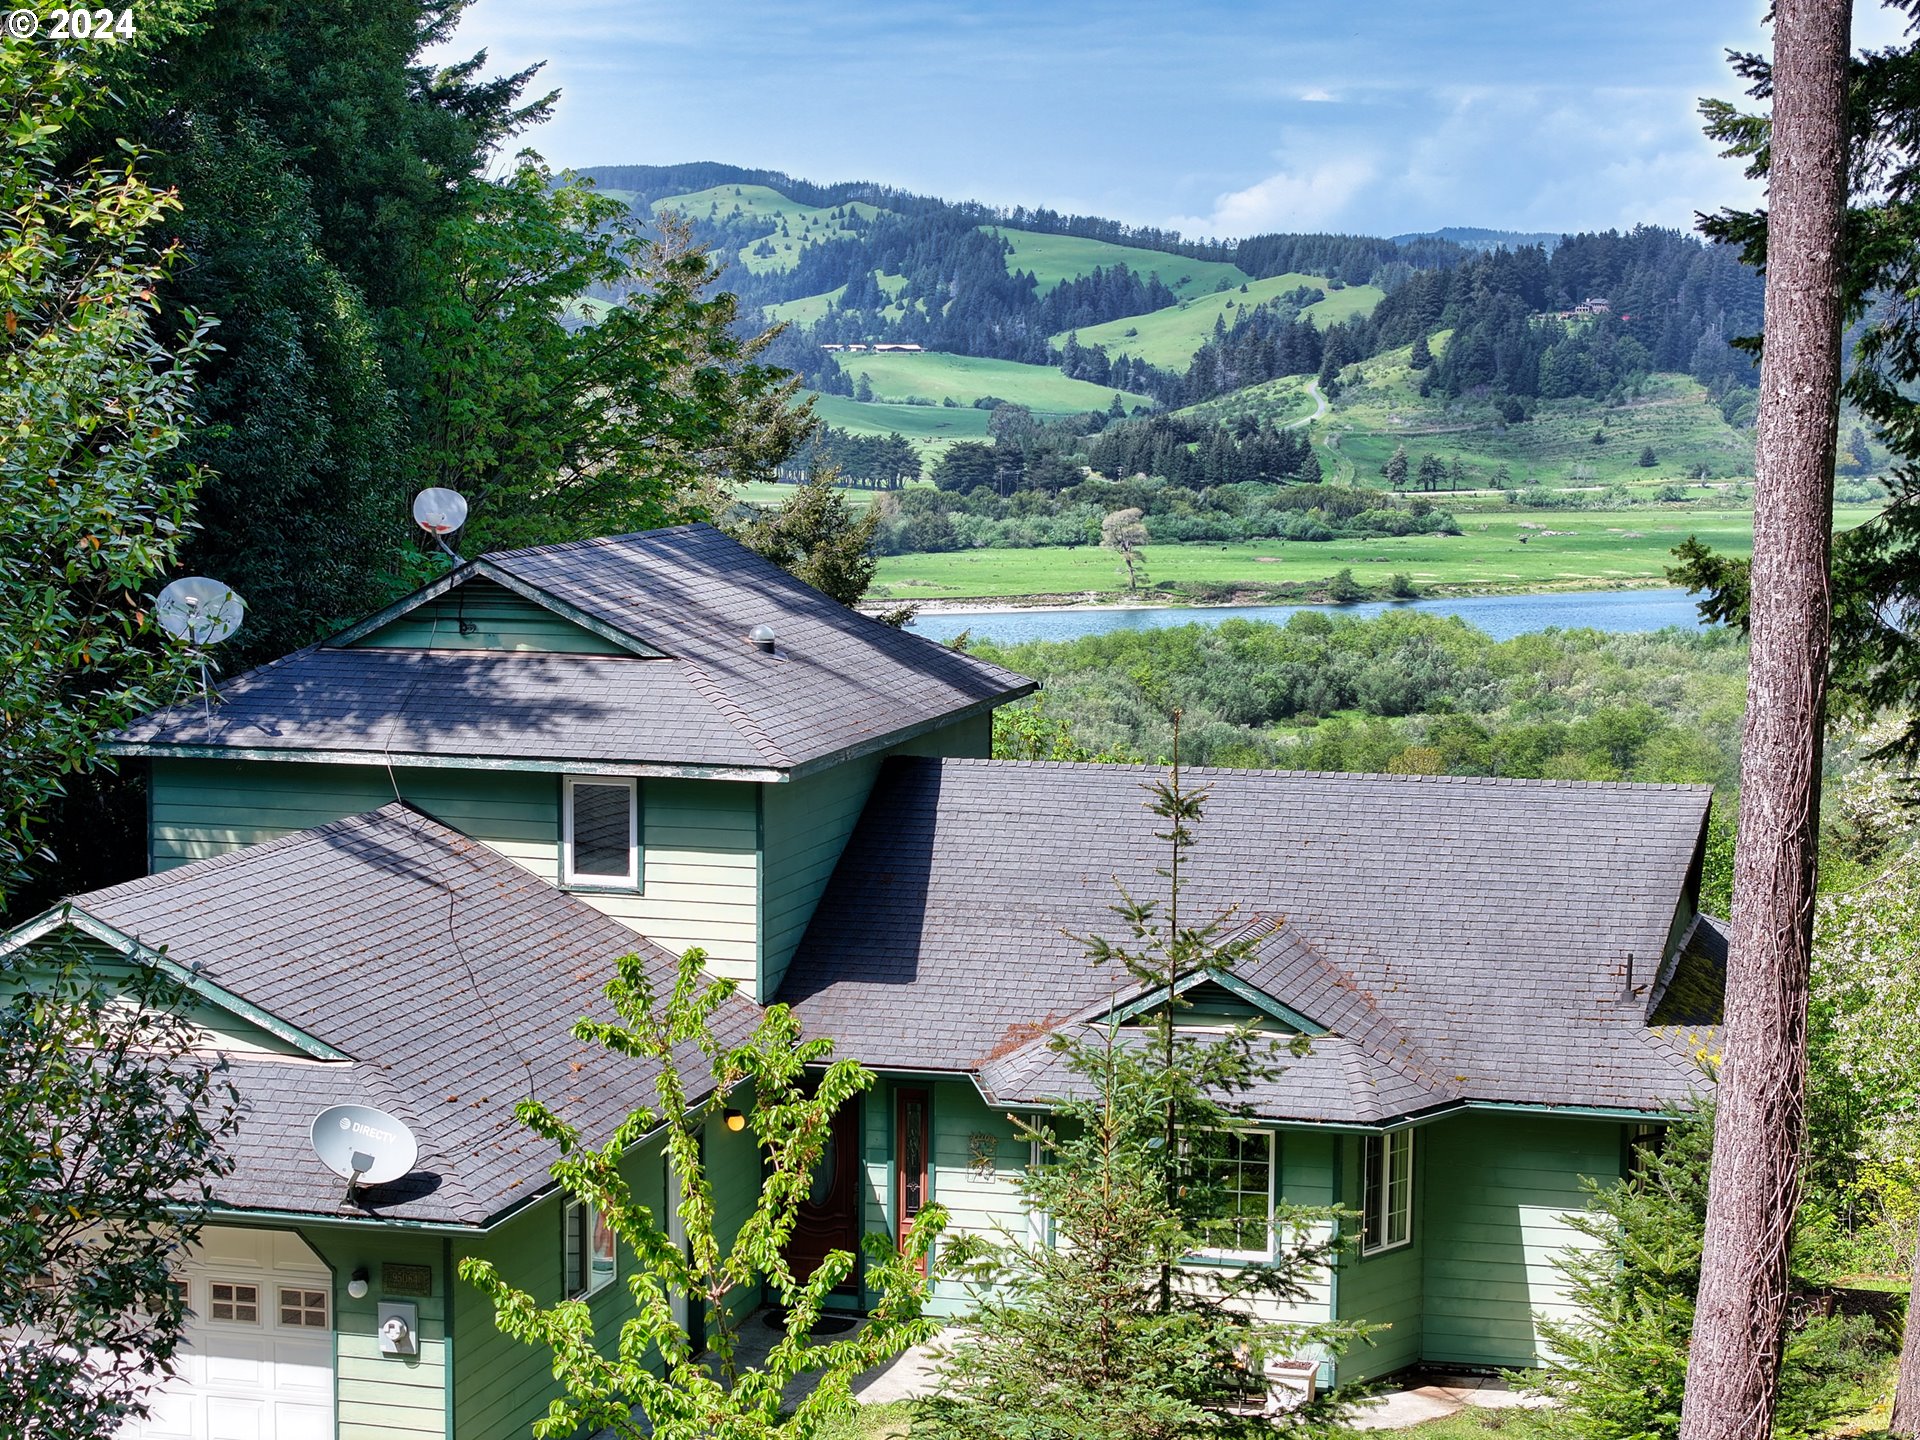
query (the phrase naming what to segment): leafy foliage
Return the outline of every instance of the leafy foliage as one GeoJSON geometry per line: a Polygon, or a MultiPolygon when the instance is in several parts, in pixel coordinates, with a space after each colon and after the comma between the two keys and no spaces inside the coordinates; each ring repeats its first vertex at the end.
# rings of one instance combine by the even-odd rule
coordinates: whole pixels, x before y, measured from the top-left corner
{"type": "Polygon", "coordinates": [[[96,102],[100,74],[51,45],[0,45],[0,85],[8,153],[0,165],[0,212],[7,216],[7,243],[0,254],[0,507],[0,828],[0,897],[24,879],[44,813],[62,795],[66,778],[99,766],[98,735],[167,698],[184,673],[184,657],[157,639],[141,592],[176,561],[202,475],[194,468],[162,463],[191,432],[195,366],[207,353],[207,324],[194,314],[164,318],[157,298],[179,256],[155,237],[179,202],[146,182],[137,150],[58,167],[56,155],[96,102]]]}
{"type": "Polygon", "coordinates": [[[172,1264],[197,1235],[213,1196],[212,1184],[232,1168],[221,1146],[237,1125],[238,1098],[226,1078],[225,1063],[200,1059],[202,1033],[179,1013],[185,994],[179,984],[148,964],[130,966],[118,986],[107,984],[78,945],[48,944],[0,956],[0,1105],[9,1119],[0,1130],[0,1430],[24,1440],[91,1440],[146,1412],[149,1390],[171,1373],[183,1326],[184,1301],[173,1283],[172,1264]]]}
{"type": "Polygon", "coordinates": [[[844,605],[853,606],[866,594],[876,567],[872,542],[881,517],[874,508],[857,517],[838,486],[838,476],[827,468],[816,471],[779,508],[756,508],[752,520],[734,530],[735,537],[754,551],[844,605]]]}
{"type": "MultiPolygon", "coordinates": [[[[1591,1184],[1590,1208],[1564,1218],[1586,1241],[1555,1260],[1580,1311],[1574,1318],[1540,1317],[1537,1323],[1549,1347],[1547,1364],[1536,1384],[1560,1404],[1550,1422],[1557,1432],[1587,1440],[1634,1440],[1677,1435],[1699,1279],[1712,1143],[1713,1109],[1707,1104],[1672,1117],[1658,1146],[1639,1149],[1635,1174],[1611,1185],[1591,1184]]],[[[1822,1314],[1817,1307],[1804,1307],[1787,1341],[1774,1433],[1785,1438],[1822,1434],[1835,1418],[1859,1404],[1879,1365],[1870,1320],[1822,1314]]]]}
{"type": "Polygon", "coordinates": [[[920,1269],[945,1222],[938,1206],[921,1211],[906,1245],[896,1248],[885,1235],[867,1238],[865,1284],[880,1296],[866,1325],[845,1339],[809,1342],[829,1292],[851,1275],[855,1256],[833,1251],[805,1281],[796,1277],[783,1252],[838,1110],[871,1084],[873,1076],[851,1060],[829,1061],[831,1042],[802,1039],[797,1021],[785,1005],[768,1006],[750,1035],[727,1039],[715,1017],[736,987],[728,980],[707,981],[704,954],[696,948],[682,958],[670,993],[660,996],[641,956],[624,956],[606,990],[617,1018],[577,1022],[576,1038],[654,1068],[654,1104],[634,1110],[597,1149],[556,1111],[531,1098],[516,1107],[522,1122],[562,1151],[551,1172],[567,1194],[592,1205],[637,1260],[625,1278],[635,1309],[611,1348],[596,1334],[588,1305],[577,1299],[545,1307],[505,1281],[491,1262],[469,1257],[459,1272],[492,1300],[503,1334],[552,1350],[554,1373],[565,1389],[533,1432],[557,1440],[587,1429],[658,1440],[804,1440],[852,1408],[851,1378],[933,1333],[922,1313],[927,1283],[920,1269]],[[743,1087],[753,1094],[748,1124],[764,1155],[756,1206],[730,1238],[722,1235],[701,1137],[743,1087]],[[659,1132],[674,1180],[685,1245],[671,1240],[666,1220],[636,1199],[625,1166],[659,1132]],[[738,1363],[740,1328],[764,1279],[785,1311],[785,1335],[757,1371],[738,1363]],[[699,1299],[710,1319],[702,1355],[672,1313],[675,1296],[699,1299]],[[819,1377],[811,1393],[783,1415],[782,1394],[789,1382],[808,1373],[819,1377]]]}

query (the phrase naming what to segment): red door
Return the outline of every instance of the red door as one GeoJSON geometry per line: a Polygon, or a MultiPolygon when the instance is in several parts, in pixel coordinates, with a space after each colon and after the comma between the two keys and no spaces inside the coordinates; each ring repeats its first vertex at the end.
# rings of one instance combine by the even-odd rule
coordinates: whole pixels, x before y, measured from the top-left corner
{"type": "MultiPolygon", "coordinates": [[[[856,1100],[842,1107],[834,1117],[828,1141],[815,1170],[811,1190],[799,1210],[784,1254],[797,1280],[805,1282],[832,1251],[840,1250],[859,1255],[862,1191],[859,1146],[859,1107],[856,1100]]],[[[856,1266],[836,1289],[856,1293],[860,1284],[856,1266]]]]}

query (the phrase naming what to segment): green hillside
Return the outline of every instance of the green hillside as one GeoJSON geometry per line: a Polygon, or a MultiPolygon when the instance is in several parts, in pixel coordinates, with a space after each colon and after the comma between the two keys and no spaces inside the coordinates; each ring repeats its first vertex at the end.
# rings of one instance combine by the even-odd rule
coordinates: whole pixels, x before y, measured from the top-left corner
{"type": "MultiPolygon", "coordinates": [[[[1107,409],[1114,393],[1111,389],[1067,377],[1051,367],[987,358],[926,352],[917,354],[845,354],[838,357],[842,371],[851,378],[868,375],[876,400],[898,402],[919,398],[937,405],[949,398],[962,408],[989,396],[1027,406],[1038,414],[1065,414],[1107,409]]],[[[1153,404],[1148,397],[1128,394],[1121,397],[1128,407],[1153,404]]]]}
{"type": "Polygon", "coordinates": [[[823,422],[855,434],[887,434],[897,432],[913,442],[924,463],[930,466],[955,440],[988,440],[988,411],[971,408],[858,402],[843,396],[808,393],[815,402],[815,412],[823,422]]]}
{"type": "MultiPolygon", "coordinates": [[[[799,327],[810,326],[825,318],[829,304],[838,301],[844,293],[845,285],[824,293],[766,305],[763,309],[770,323],[787,322],[799,327]]],[[[876,273],[876,283],[887,295],[897,297],[907,282],[905,276],[876,273]]],[[[890,315],[904,313],[904,306],[896,304],[883,313],[890,315]]]]}
{"type": "MultiPolygon", "coordinates": [[[[1458,455],[1475,485],[1487,485],[1503,464],[1513,485],[1573,486],[1665,484],[1691,476],[1702,467],[1715,480],[1752,475],[1752,432],[1728,426],[1702,386],[1683,375],[1649,377],[1639,395],[1616,406],[1585,398],[1538,402],[1531,421],[1506,425],[1491,403],[1464,399],[1452,402],[1418,396],[1419,372],[1409,369],[1407,348],[1385,352],[1348,370],[1362,382],[1347,386],[1315,429],[1329,477],[1379,485],[1381,467],[1400,444],[1416,467],[1421,456],[1432,452],[1449,462],[1458,455]],[[1638,463],[1649,446],[1656,464],[1638,463]]],[[[1445,332],[1435,342],[1436,353],[1444,353],[1445,332]]]]}
{"type": "MultiPolygon", "coordinates": [[[[1081,345],[1104,347],[1110,355],[1128,354],[1159,367],[1185,371],[1195,351],[1210,337],[1217,319],[1231,326],[1239,310],[1250,309],[1304,285],[1326,289],[1328,281],[1296,272],[1246,283],[1244,291],[1237,286],[1225,292],[1211,292],[1149,314],[1119,319],[1077,331],[1081,345]]],[[[1321,326],[1370,312],[1383,297],[1383,291],[1371,286],[1350,286],[1338,291],[1329,290],[1325,299],[1302,312],[1321,326]]],[[[1065,342],[1065,334],[1052,337],[1055,344],[1065,342]]]]}
{"type": "Polygon", "coordinates": [[[1327,408],[1319,398],[1310,376],[1283,376],[1178,410],[1173,414],[1206,422],[1230,424],[1245,417],[1282,426],[1294,426],[1313,418],[1327,408]]]}
{"type": "Polygon", "coordinates": [[[1214,291],[1223,281],[1234,288],[1251,278],[1231,263],[1196,260],[1173,254],[1087,238],[998,227],[984,227],[988,233],[1004,237],[1014,247],[1006,262],[1009,272],[1025,270],[1035,275],[1038,291],[1042,296],[1062,282],[1123,264],[1143,279],[1153,276],[1184,298],[1214,291]]]}
{"type": "MultiPolygon", "coordinates": [[[[763,185],[718,185],[688,194],[665,197],[653,203],[654,214],[674,209],[697,221],[721,222],[735,215],[785,223],[789,234],[774,233],[764,243],[756,242],[745,247],[737,260],[752,273],[792,269],[804,246],[853,234],[842,222],[833,218],[833,209],[807,206],[763,185]]],[[[856,212],[866,220],[884,212],[864,202],[850,202],[839,209],[856,212]]]]}

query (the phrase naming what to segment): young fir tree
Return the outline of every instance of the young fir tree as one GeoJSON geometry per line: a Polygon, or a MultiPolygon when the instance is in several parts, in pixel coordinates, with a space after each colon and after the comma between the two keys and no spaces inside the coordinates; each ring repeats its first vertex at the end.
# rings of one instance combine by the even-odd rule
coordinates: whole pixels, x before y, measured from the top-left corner
{"type": "Polygon", "coordinates": [[[1150,1440],[1195,1434],[1272,1435],[1279,1426],[1305,1431],[1335,1420],[1348,1401],[1336,1390],[1290,1410],[1270,1402],[1265,1361],[1313,1350],[1336,1355],[1366,1328],[1349,1323],[1275,1324],[1255,1320],[1254,1309],[1303,1300],[1338,1250],[1337,1211],[1279,1205],[1264,1244],[1270,1258],[1184,1267],[1183,1259],[1198,1252],[1252,1251],[1244,1219],[1223,1214],[1220,1158],[1249,1122],[1236,1097],[1257,1080],[1278,1076],[1283,1048],[1304,1054],[1303,1037],[1288,1048],[1248,1027],[1201,1035],[1180,1027],[1178,983],[1191,975],[1229,971],[1252,953],[1257,939],[1228,912],[1183,918],[1184,869],[1207,796],[1181,778],[1175,713],[1175,763],[1168,778],[1148,787],[1168,852],[1165,903],[1122,893],[1114,909],[1129,932],[1125,941],[1086,937],[1089,959],[1121,970],[1157,1004],[1136,1024],[1111,1020],[1066,1031],[1054,1043],[1071,1078],[1050,1122],[1022,1127],[1046,1157],[1022,1181],[1023,1199],[1052,1231],[1047,1239],[1009,1237],[948,1252],[973,1284],[979,1308],[944,1366],[939,1392],[922,1406],[915,1432],[941,1440],[1057,1440],[1096,1435],[1112,1440],[1150,1440]]]}
{"type": "MultiPolygon", "coordinates": [[[[1587,1241],[1555,1259],[1574,1302],[1573,1318],[1542,1317],[1539,1322],[1549,1359],[1533,1383],[1559,1403],[1552,1413],[1553,1429],[1581,1440],[1663,1440],[1677,1435],[1699,1283],[1713,1137],[1713,1108],[1710,1103],[1673,1117],[1657,1147],[1640,1149],[1633,1175],[1605,1186],[1589,1182],[1590,1208],[1565,1218],[1587,1241]]],[[[1865,1404],[1878,1364],[1870,1320],[1809,1312],[1788,1333],[1774,1432],[1780,1438],[1824,1433],[1838,1416],[1865,1404]]]]}
{"type": "Polygon", "coordinates": [[[635,1259],[625,1278],[635,1309],[611,1346],[597,1337],[584,1299],[544,1306],[505,1280],[491,1262],[469,1256],[459,1273],[491,1299],[503,1334],[552,1350],[552,1371],[566,1392],[532,1428],[544,1440],[592,1432],[655,1440],[807,1440],[853,1407],[851,1379],[934,1333],[921,1311],[928,1285],[921,1268],[946,1219],[938,1206],[922,1209],[904,1246],[869,1235],[864,1283],[881,1297],[863,1328],[841,1340],[811,1341],[828,1294],[852,1272],[854,1256],[835,1250],[804,1281],[795,1275],[783,1252],[840,1108],[872,1083],[872,1073],[847,1060],[827,1064],[831,1042],[801,1039],[798,1023],[786,1005],[769,1006],[749,1035],[730,1034],[715,1017],[735,985],[705,979],[705,954],[696,948],[683,956],[670,995],[659,997],[641,956],[627,955],[606,990],[618,1018],[576,1022],[577,1039],[655,1066],[655,1105],[634,1110],[599,1148],[588,1147],[577,1129],[537,1099],[519,1102],[522,1123],[561,1149],[550,1172],[570,1196],[592,1205],[635,1259]],[[762,1182],[754,1208],[729,1239],[722,1233],[701,1137],[734,1097],[753,1094],[747,1121],[762,1151],[762,1182]],[[630,1157],[662,1130],[685,1243],[671,1239],[666,1218],[640,1202],[629,1185],[630,1157]],[[784,1308],[784,1335],[757,1370],[739,1364],[740,1331],[763,1286],[784,1308]],[[673,1314],[677,1297],[700,1301],[708,1318],[703,1354],[673,1314]],[[812,1391],[789,1410],[782,1402],[787,1385],[805,1374],[819,1377],[812,1391]],[[704,1102],[689,1100],[688,1074],[704,1067],[711,1087],[704,1102]]]}
{"type": "Polygon", "coordinates": [[[1399,490],[1407,483],[1409,472],[1409,464],[1404,445],[1397,447],[1381,470],[1391,488],[1399,490]]]}

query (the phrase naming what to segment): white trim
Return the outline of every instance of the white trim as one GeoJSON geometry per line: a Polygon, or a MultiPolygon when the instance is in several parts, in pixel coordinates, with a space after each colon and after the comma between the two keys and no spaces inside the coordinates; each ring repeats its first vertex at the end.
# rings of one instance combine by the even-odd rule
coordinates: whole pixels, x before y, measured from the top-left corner
{"type": "Polygon", "coordinates": [[[595,1264],[594,1239],[602,1217],[597,1206],[569,1197],[563,1205],[563,1234],[562,1239],[563,1299],[589,1299],[610,1287],[617,1277],[617,1239],[613,1244],[604,1269],[595,1264]],[[571,1253],[575,1242],[574,1227],[576,1215],[580,1218],[577,1257],[571,1253]],[[576,1272],[569,1263],[577,1258],[579,1268],[576,1272]]]}
{"type": "Polygon", "coordinates": [[[631,777],[569,775],[563,778],[561,882],[567,889],[629,891],[640,889],[639,793],[637,780],[631,777]],[[626,789],[628,797],[628,862],[623,875],[581,874],[575,869],[574,792],[579,785],[626,789]]]}
{"type": "Polygon", "coordinates": [[[1414,1129],[1408,1128],[1365,1137],[1361,1158],[1361,1188],[1362,1210],[1360,1253],[1365,1256],[1382,1254],[1410,1246],[1414,1235],[1416,1136],[1414,1129]],[[1404,1138],[1405,1232],[1398,1240],[1391,1238],[1394,1185],[1393,1161],[1396,1144],[1404,1138]],[[1367,1150],[1378,1143],[1383,1149],[1378,1214],[1366,1214],[1367,1150]],[[1370,1221],[1377,1221],[1381,1240],[1370,1245],[1366,1238],[1370,1221]]]}

